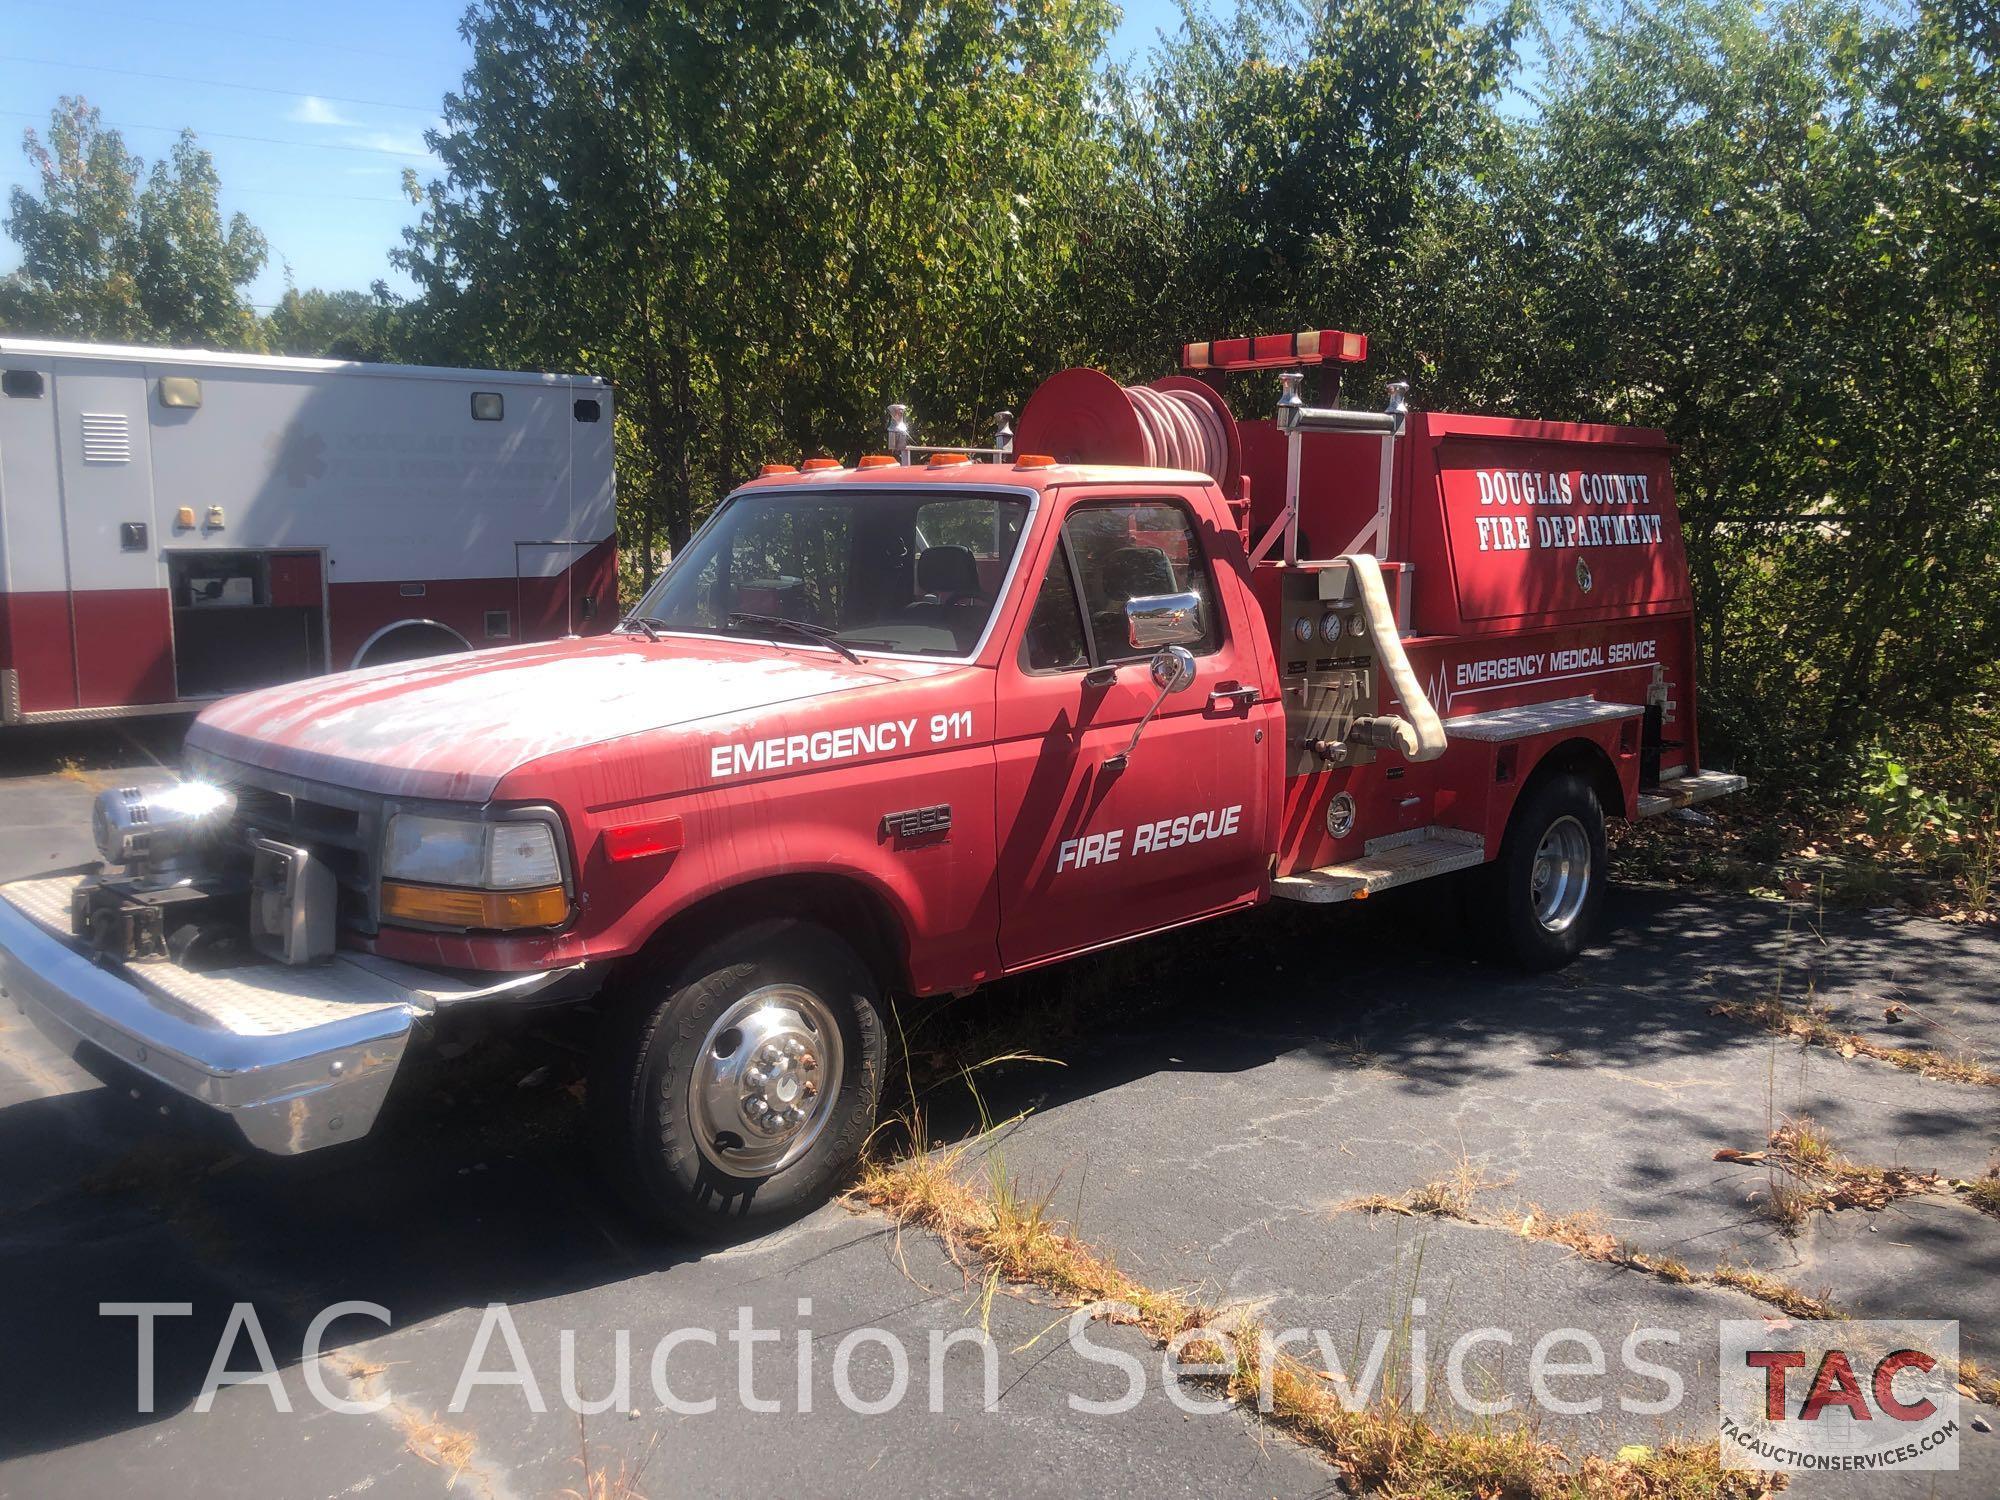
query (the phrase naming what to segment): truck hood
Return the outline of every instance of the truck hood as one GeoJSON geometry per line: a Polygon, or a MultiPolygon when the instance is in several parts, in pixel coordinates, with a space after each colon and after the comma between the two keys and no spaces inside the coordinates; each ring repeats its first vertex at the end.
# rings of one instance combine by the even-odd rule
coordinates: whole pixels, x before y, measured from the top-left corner
{"type": "Polygon", "coordinates": [[[940,671],[949,664],[869,660],[857,665],[827,651],[721,638],[672,637],[658,641],[622,634],[491,650],[374,668],[281,685],[227,699],[204,710],[188,734],[187,745],[241,763],[338,786],[405,797],[486,801],[509,771],[543,757],[627,736],[940,671]]]}

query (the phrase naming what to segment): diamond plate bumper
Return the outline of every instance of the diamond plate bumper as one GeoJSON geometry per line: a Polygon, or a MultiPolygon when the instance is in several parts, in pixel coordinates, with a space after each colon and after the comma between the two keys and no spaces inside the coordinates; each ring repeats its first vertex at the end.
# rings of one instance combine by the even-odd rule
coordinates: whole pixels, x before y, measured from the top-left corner
{"type": "MultiPolygon", "coordinates": [[[[427,1010],[414,993],[376,976],[372,999],[322,999],[284,994],[247,1031],[229,1029],[225,1006],[191,1004],[135,977],[140,966],[101,967],[22,909],[9,886],[0,902],[0,997],[12,1002],[52,1041],[73,1057],[89,1043],[165,1086],[233,1118],[252,1147],[278,1154],[296,1154],[359,1137],[371,1129],[405,1050],[415,1017],[427,1010]]],[[[160,964],[186,980],[228,980],[230,989],[256,994],[255,974],[273,967],[296,976],[314,972],[263,965],[222,976],[198,976],[160,964]]]]}

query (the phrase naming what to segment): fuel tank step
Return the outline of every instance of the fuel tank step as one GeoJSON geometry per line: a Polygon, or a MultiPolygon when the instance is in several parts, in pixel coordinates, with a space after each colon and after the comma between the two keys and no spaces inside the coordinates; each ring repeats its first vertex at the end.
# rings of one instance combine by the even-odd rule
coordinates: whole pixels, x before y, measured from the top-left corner
{"type": "Polygon", "coordinates": [[[1746,778],[1739,774],[1716,771],[1704,771],[1662,780],[1658,785],[1641,789],[1638,797],[1636,817],[1656,816],[1679,808],[1691,806],[1744,790],[1747,785],[1746,778]]]}
{"type": "Polygon", "coordinates": [[[1317,904],[1335,903],[1478,865],[1485,861],[1484,841],[1478,833],[1434,825],[1369,840],[1359,859],[1273,879],[1272,897],[1317,904]]]}

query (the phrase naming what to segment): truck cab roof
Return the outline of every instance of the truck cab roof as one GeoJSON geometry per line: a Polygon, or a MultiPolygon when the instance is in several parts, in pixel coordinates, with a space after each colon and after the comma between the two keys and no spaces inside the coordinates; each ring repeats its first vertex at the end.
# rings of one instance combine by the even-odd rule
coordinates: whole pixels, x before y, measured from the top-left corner
{"type": "Polygon", "coordinates": [[[912,484],[933,487],[945,485],[1001,486],[1039,491],[1058,485],[1099,484],[1143,484],[1209,488],[1215,483],[1209,476],[1195,471],[1130,465],[1046,463],[1023,464],[1018,459],[1012,462],[963,462],[934,465],[928,462],[803,470],[762,475],[739,487],[739,491],[795,487],[801,485],[871,487],[912,484]]]}

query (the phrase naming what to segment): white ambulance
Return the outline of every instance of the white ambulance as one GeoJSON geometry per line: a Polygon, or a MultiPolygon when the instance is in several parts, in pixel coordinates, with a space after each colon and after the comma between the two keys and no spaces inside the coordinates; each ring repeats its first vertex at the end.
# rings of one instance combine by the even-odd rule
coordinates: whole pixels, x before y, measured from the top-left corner
{"type": "Polygon", "coordinates": [[[404,366],[0,338],[0,722],[8,725],[187,710],[220,696],[311,675],[449,652],[605,630],[618,620],[611,387],[598,377],[404,366]]]}

